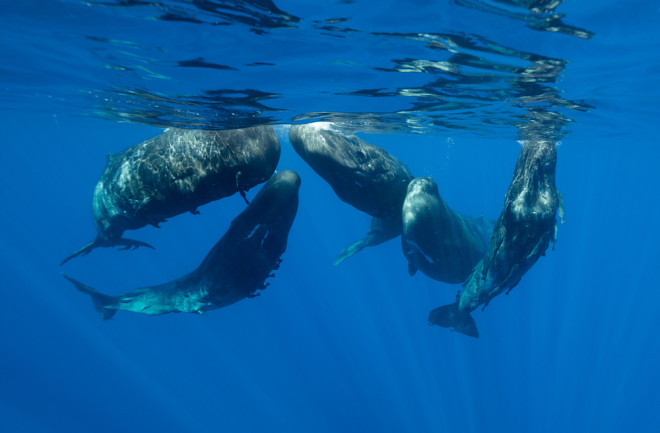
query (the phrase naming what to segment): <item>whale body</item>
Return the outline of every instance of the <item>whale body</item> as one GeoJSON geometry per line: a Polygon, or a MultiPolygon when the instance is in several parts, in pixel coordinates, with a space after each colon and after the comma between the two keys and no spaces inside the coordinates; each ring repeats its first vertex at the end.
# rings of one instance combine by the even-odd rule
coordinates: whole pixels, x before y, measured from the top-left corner
{"type": "Polygon", "coordinates": [[[159,135],[108,157],[107,164],[94,190],[92,202],[92,215],[97,234],[96,239],[67,257],[62,264],[77,256],[89,254],[96,247],[120,246],[125,249],[143,246],[152,247],[144,242],[122,238],[124,231],[137,229],[150,224],[157,227],[168,218],[189,211],[196,214],[199,206],[238,192],[245,198],[245,191],[267,180],[275,170],[280,156],[280,144],[272,126],[259,126],[242,129],[217,131],[213,130],[190,130],[171,128],[159,135]]]}
{"type": "Polygon", "coordinates": [[[401,233],[401,209],[408,184],[414,178],[404,163],[380,147],[371,144],[353,135],[346,135],[334,129],[331,124],[324,121],[310,124],[290,126],[289,135],[290,141],[295,150],[308,165],[328,183],[339,198],[357,209],[373,217],[371,227],[366,237],[355,242],[344,249],[335,262],[335,266],[367,246],[373,246],[394,238],[401,233]]]}
{"type": "Polygon", "coordinates": [[[486,255],[476,266],[465,282],[463,291],[458,295],[455,303],[439,307],[430,312],[429,321],[433,324],[451,328],[466,335],[478,338],[479,334],[475,323],[470,313],[480,305],[487,306],[492,299],[505,291],[509,291],[516,286],[524,275],[546,251],[550,243],[556,241],[557,223],[556,213],[559,209],[562,219],[561,196],[556,188],[555,175],[557,156],[556,144],[551,141],[527,141],[523,146],[515,167],[512,181],[506,194],[503,209],[496,224],[486,255]]]}
{"type": "Polygon", "coordinates": [[[300,177],[294,171],[286,170],[276,174],[268,181],[242,213],[235,218],[227,231],[211,250],[197,269],[175,280],[154,286],[140,288],[117,296],[103,294],[71,277],[64,275],[78,290],[91,296],[94,306],[101,314],[103,319],[109,319],[119,310],[154,315],[177,312],[200,313],[230,305],[247,297],[253,297],[269,284],[264,281],[272,275],[272,271],[279,268],[281,256],[285,251],[289,233],[297,212],[300,177]]]}
{"type": "Polygon", "coordinates": [[[419,177],[411,181],[402,207],[402,250],[409,263],[409,274],[413,275],[419,270],[430,278],[447,283],[461,283],[466,279],[474,267],[487,251],[488,243],[494,224],[485,218],[463,216],[450,208],[440,195],[437,184],[431,177],[419,177]]]}

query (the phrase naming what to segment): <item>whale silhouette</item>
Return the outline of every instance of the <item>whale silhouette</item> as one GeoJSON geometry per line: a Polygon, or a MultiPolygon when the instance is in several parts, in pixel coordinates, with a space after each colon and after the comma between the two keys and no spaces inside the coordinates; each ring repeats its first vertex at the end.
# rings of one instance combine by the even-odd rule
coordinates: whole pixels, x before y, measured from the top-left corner
{"type": "Polygon", "coordinates": [[[247,202],[245,191],[267,180],[275,170],[280,156],[280,144],[272,126],[260,126],[233,130],[188,130],[171,128],[159,135],[108,157],[106,166],[95,188],[92,203],[92,217],[98,235],[95,239],[63,260],[63,264],[75,257],[88,254],[95,248],[119,246],[123,249],[152,246],[143,242],[122,237],[123,231],[137,229],[150,224],[157,227],[168,218],[189,211],[196,214],[199,206],[239,192],[247,202]]]}
{"type": "Polygon", "coordinates": [[[409,182],[414,178],[404,163],[381,148],[352,135],[346,135],[334,129],[332,124],[327,122],[318,122],[310,124],[291,126],[289,133],[290,142],[296,151],[307,164],[328,183],[339,198],[359,210],[373,217],[370,229],[365,237],[344,248],[335,261],[337,265],[366,247],[378,245],[401,234],[401,208],[409,182]]]}
{"type": "Polygon", "coordinates": [[[525,142],[515,166],[512,182],[506,194],[503,209],[495,226],[488,251],[483,259],[479,261],[465,282],[463,291],[458,295],[455,303],[439,307],[430,312],[429,321],[433,324],[451,328],[466,335],[477,338],[479,334],[475,323],[470,313],[480,305],[486,307],[493,298],[505,291],[509,292],[516,286],[524,275],[545,252],[551,242],[555,243],[557,230],[557,210],[563,221],[563,213],[561,196],[555,185],[555,175],[557,156],[556,143],[538,140],[525,142]]]}
{"type": "Polygon", "coordinates": [[[210,251],[198,268],[188,274],[169,282],[154,286],[139,288],[123,294],[114,296],[100,293],[91,287],[63,274],[78,290],[91,296],[95,309],[101,313],[103,319],[109,319],[119,310],[154,315],[177,312],[200,313],[230,305],[244,298],[257,296],[257,291],[267,287],[266,279],[273,276],[271,271],[278,269],[287,244],[288,235],[297,212],[300,177],[294,171],[286,170],[274,175],[263,187],[248,206],[232,222],[228,230],[210,251]]]}

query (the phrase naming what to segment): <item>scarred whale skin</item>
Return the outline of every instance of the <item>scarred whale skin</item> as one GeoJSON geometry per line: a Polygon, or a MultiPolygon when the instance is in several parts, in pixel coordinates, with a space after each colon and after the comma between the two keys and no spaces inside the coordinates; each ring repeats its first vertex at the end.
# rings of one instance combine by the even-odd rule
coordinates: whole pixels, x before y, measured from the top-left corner
{"type": "Polygon", "coordinates": [[[66,258],[62,264],[74,257],[87,254],[97,247],[121,246],[128,248],[149,245],[142,242],[122,238],[123,231],[137,229],[150,224],[156,226],[168,218],[188,211],[196,213],[199,206],[238,192],[245,198],[245,191],[267,180],[275,170],[280,157],[280,144],[272,126],[258,126],[244,129],[217,131],[213,130],[201,130],[169,129],[157,136],[108,157],[106,166],[95,188],[92,203],[93,222],[98,234],[95,240],[66,258]]]}
{"type": "Polygon", "coordinates": [[[201,313],[229,305],[247,297],[255,297],[255,293],[268,285],[265,281],[279,265],[287,244],[288,235],[297,212],[300,178],[294,171],[286,170],[276,174],[268,181],[243,212],[234,219],[227,231],[211,250],[197,269],[186,275],[164,284],[141,288],[116,296],[101,294],[94,289],[70,277],[63,275],[80,291],[90,295],[95,307],[105,320],[111,318],[118,309],[150,315],[156,315],[175,312],[201,313]]]}
{"type": "Polygon", "coordinates": [[[412,276],[418,269],[430,278],[447,283],[461,283],[467,278],[473,268],[487,251],[488,243],[494,224],[485,218],[465,217],[451,209],[441,197],[436,183],[429,177],[418,177],[411,181],[402,207],[402,250],[409,262],[409,272],[412,276]]]}
{"type": "Polygon", "coordinates": [[[556,241],[557,222],[556,215],[558,210],[562,219],[561,197],[555,183],[555,173],[557,157],[556,144],[548,141],[529,141],[524,144],[518,159],[511,184],[506,194],[503,209],[496,224],[487,254],[476,266],[464,284],[464,290],[458,295],[455,303],[439,307],[430,312],[429,319],[431,323],[450,328],[478,339],[479,334],[475,323],[470,313],[480,305],[486,306],[492,299],[506,290],[507,292],[517,285],[523,276],[545,252],[550,243],[556,241]]]}
{"type": "Polygon", "coordinates": [[[333,129],[332,123],[319,122],[305,125],[294,125],[290,127],[289,136],[291,144],[304,161],[329,184],[340,199],[374,218],[369,232],[365,238],[357,241],[344,249],[335,263],[338,264],[367,246],[373,246],[398,236],[401,230],[401,208],[409,182],[414,178],[404,163],[381,148],[352,135],[346,135],[333,129]]]}
{"type": "Polygon", "coordinates": [[[294,125],[290,127],[289,136],[291,143],[296,151],[307,164],[329,184],[340,199],[361,211],[378,218],[400,218],[401,205],[405,196],[407,186],[412,177],[406,166],[398,159],[381,148],[366,142],[353,135],[346,135],[332,129],[331,124],[321,122],[305,125],[294,125]]]}

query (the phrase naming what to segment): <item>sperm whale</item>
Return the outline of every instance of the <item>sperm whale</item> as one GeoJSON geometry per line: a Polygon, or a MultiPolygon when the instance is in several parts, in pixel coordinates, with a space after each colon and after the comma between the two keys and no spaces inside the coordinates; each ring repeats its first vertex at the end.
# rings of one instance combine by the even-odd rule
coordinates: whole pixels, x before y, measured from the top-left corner
{"type": "Polygon", "coordinates": [[[250,128],[218,131],[212,130],[201,130],[169,129],[157,136],[108,157],[106,166],[94,190],[92,202],[92,215],[97,234],[95,239],[63,260],[62,264],[75,257],[88,254],[95,248],[119,246],[125,249],[143,246],[152,247],[144,242],[122,238],[124,231],[137,229],[149,224],[157,227],[168,218],[188,211],[198,214],[197,207],[238,192],[245,198],[245,192],[256,185],[267,180],[275,170],[280,157],[280,144],[272,126],[258,126],[250,128]]]}

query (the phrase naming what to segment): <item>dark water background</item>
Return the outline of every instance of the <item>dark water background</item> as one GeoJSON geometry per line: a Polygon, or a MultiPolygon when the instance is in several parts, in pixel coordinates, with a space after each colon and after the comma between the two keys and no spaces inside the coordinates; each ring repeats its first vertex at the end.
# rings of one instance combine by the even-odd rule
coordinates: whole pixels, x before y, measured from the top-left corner
{"type": "Polygon", "coordinates": [[[556,432],[651,432],[660,430],[660,345],[656,334],[660,324],[658,160],[660,48],[660,8],[653,2],[575,2],[522,8],[505,1],[263,1],[98,2],[54,1],[3,2],[0,12],[0,109],[3,129],[0,168],[0,254],[3,308],[0,318],[0,429],[9,432],[242,432],[265,431],[298,432],[556,432]],[[330,188],[292,152],[282,125],[280,169],[293,168],[302,175],[301,203],[280,271],[263,295],[202,316],[182,314],[151,317],[122,312],[104,323],[86,298],[58,275],[62,270],[104,292],[116,293],[169,280],[195,268],[245,204],[236,196],[200,208],[201,215],[180,215],[158,229],[146,228],[129,234],[158,248],[125,252],[103,249],[59,267],[60,260],[93,237],[90,197],[107,155],[151,137],[166,127],[227,128],[263,123],[283,124],[333,119],[402,159],[416,176],[434,176],[446,201],[460,213],[498,217],[522,139],[561,140],[556,179],[564,198],[567,223],[559,227],[557,246],[536,264],[510,295],[497,297],[484,312],[473,313],[482,337],[478,341],[426,323],[429,310],[452,301],[458,287],[438,283],[420,274],[410,278],[398,239],[367,250],[335,268],[331,265],[339,250],[366,232],[370,218],[338,200],[330,188]]]}

